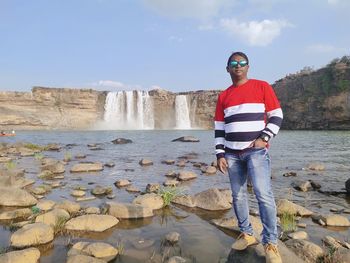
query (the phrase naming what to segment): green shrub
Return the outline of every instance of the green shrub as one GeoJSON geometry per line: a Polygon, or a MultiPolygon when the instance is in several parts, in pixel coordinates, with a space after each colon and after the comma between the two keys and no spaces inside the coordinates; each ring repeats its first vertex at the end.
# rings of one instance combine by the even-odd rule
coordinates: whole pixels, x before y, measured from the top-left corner
{"type": "Polygon", "coordinates": [[[164,203],[164,207],[169,205],[174,198],[183,194],[184,192],[185,191],[181,188],[178,188],[174,186],[170,186],[166,187],[162,187],[158,192],[162,198],[164,203]]]}
{"type": "Polygon", "coordinates": [[[296,224],[295,215],[287,212],[283,212],[280,217],[280,221],[282,230],[283,232],[294,231],[297,229],[296,224]]]}

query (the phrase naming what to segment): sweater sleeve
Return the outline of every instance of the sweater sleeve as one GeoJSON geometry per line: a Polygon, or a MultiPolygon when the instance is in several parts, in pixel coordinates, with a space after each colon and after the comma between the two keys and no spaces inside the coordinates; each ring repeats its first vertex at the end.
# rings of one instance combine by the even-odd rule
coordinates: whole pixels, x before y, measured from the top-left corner
{"type": "Polygon", "coordinates": [[[272,87],[267,83],[265,83],[264,92],[265,109],[267,116],[267,121],[266,126],[262,132],[262,133],[266,134],[271,138],[277,135],[278,132],[281,126],[283,118],[283,113],[280,104],[276,95],[272,87]]]}
{"type": "Polygon", "coordinates": [[[224,157],[225,153],[225,129],[224,124],[225,126],[224,115],[224,108],[222,102],[222,93],[221,93],[218,98],[216,107],[215,116],[215,139],[216,155],[218,159],[224,157]]]}

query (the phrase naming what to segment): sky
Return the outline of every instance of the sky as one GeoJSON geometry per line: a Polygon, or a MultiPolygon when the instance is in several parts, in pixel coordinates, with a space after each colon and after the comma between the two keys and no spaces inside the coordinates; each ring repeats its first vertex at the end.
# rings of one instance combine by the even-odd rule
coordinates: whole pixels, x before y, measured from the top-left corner
{"type": "Polygon", "coordinates": [[[233,51],[245,51],[250,61],[249,78],[261,79],[273,83],[289,74],[295,73],[306,67],[317,69],[326,65],[334,59],[350,54],[350,0],[160,0],[0,0],[0,91],[30,91],[33,86],[83,88],[111,91],[160,88],[175,92],[198,90],[226,89],[232,82],[225,68],[228,58],[233,51]]]}

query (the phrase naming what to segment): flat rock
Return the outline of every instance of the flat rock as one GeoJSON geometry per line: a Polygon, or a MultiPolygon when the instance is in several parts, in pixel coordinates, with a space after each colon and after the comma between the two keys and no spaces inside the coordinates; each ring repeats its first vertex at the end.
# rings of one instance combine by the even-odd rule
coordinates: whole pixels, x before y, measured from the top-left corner
{"type": "Polygon", "coordinates": [[[114,144],[125,144],[132,143],[132,140],[123,138],[117,138],[117,139],[110,141],[114,144]]]}
{"type": "Polygon", "coordinates": [[[318,257],[322,256],[324,252],[323,252],[322,248],[315,244],[309,241],[301,239],[292,239],[285,242],[285,245],[295,253],[295,254],[306,262],[315,262],[318,257]]]}
{"type": "Polygon", "coordinates": [[[77,255],[85,255],[104,260],[108,262],[114,259],[118,254],[118,250],[111,245],[107,243],[99,242],[79,242],[75,244],[74,244],[72,248],[68,251],[68,256],[77,255]]]}
{"type": "Polygon", "coordinates": [[[56,226],[57,222],[58,224],[60,220],[64,220],[65,221],[69,219],[70,218],[70,214],[66,211],[62,209],[56,208],[53,210],[48,212],[37,216],[35,220],[35,222],[40,222],[44,223],[53,227],[56,226]]]}
{"type": "Polygon", "coordinates": [[[10,187],[0,187],[0,206],[9,206],[26,207],[35,205],[37,203],[37,199],[35,198],[30,194],[26,191],[18,188],[10,187]]]}
{"type": "Polygon", "coordinates": [[[83,255],[77,254],[79,255],[73,255],[68,257],[66,263],[106,263],[106,261],[104,260],[99,259],[89,256],[83,255]]]}
{"type": "Polygon", "coordinates": [[[197,142],[201,141],[199,139],[192,136],[182,136],[184,137],[180,137],[172,140],[172,142],[180,141],[181,142],[197,142]]]}
{"type": "Polygon", "coordinates": [[[328,226],[339,226],[348,227],[350,226],[350,222],[349,222],[348,218],[340,215],[326,215],[328,216],[324,216],[322,219],[326,224],[328,226]]]}
{"type": "Polygon", "coordinates": [[[109,215],[84,215],[73,218],[66,222],[65,227],[68,230],[91,231],[94,232],[102,232],[118,224],[119,220],[113,216],[109,215]]]}
{"type": "Polygon", "coordinates": [[[45,211],[51,210],[56,204],[54,201],[50,200],[40,200],[36,205],[40,210],[45,211]]]}
{"type": "Polygon", "coordinates": [[[10,220],[22,218],[26,219],[27,218],[32,215],[32,211],[28,208],[24,208],[22,209],[18,209],[10,211],[7,211],[0,213],[0,220],[10,220]]]}
{"type": "Polygon", "coordinates": [[[224,210],[231,209],[232,205],[228,202],[226,197],[216,188],[212,188],[205,191],[198,193],[194,196],[194,201],[197,207],[207,210],[215,211],[218,210],[224,210]]]}
{"type": "Polygon", "coordinates": [[[313,212],[299,205],[295,204],[292,202],[286,199],[279,199],[277,203],[277,211],[278,215],[285,213],[293,214],[301,216],[309,216],[313,214],[313,212]]]}
{"type": "Polygon", "coordinates": [[[193,172],[189,171],[181,171],[178,176],[178,178],[180,181],[184,181],[191,180],[197,178],[197,174],[193,172]]]}
{"type": "Polygon", "coordinates": [[[164,202],[161,196],[158,195],[154,193],[147,193],[149,194],[140,195],[133,200],[132,203],[138,205],[139,205],[150,208],[150,209],[154,210],[162,208],[164,206],[164,202]]]}
{"type": "Polygon", "coordinates": [[[170,202],[177,204],[192,208],[196,207],[196,205],[194,199],[191,195],[179,195],[181,196],[177,196],[170,202]]]}
{"type": "MultiPolygon", "coordinates": [[[[236,217],[231,217],[227,218],[215,219],[211,220],[211,221],[213,224],[220,227],[229,229],[238,232],[236,233],[240,233],[240,230],[238,226],[238,222],[236,217]]],[[[259,217],[251,216],[249,216],[249,220],[255,233],[258,234],[262,232],[263,228],[261,221],[259,217]]]]}
{"type": "Polygon", "coordinates": [[[117,187],[125,187],[131,185],[131,182],[129,180],[125,179],[121,179],[119,180],[118,180],[113,184],[117,187]]]}
{"type": "Polygon", "coordinates": [[[28,248],[21,250],[13,251],[3,254],[0,255],[0,263],[36,263],[38,262],[40,257],[40,253],[39,249],[35,248],[28,248]]]}
{"type": "Polygon", "coordinates": [[[60,203],[56,204],[55,208],[60,208],[65,210],[69,213],[71,214],[76,213],[80,210],[81,207],[79,203],[68,200],[65,200],[60,203]]]}
{"type": "Polygon", "coordinates": [[[101,171],[103,170],[103,166],[102,163],[98,163],[98,162],[96,163],[80,163],[76,164],[71,168],[70,172],[90,172],[101,171]]]}
{"type": "Polygon", "coordinates": [[[125,203],[107,202],[108,210],[108,214],[113,216],[117,218],[126,219],[135,219],[140,218],[151,217],[155,214],[153,214],[153,210],[147,207],[144,207],[140,205],[125,203]]]}
{"type": "Polygon", "coordinates": [[[139,162],[140,165],[143,166],[148,166],[153,165],[153,161],[149,159],[141,159],[139,162]]]}

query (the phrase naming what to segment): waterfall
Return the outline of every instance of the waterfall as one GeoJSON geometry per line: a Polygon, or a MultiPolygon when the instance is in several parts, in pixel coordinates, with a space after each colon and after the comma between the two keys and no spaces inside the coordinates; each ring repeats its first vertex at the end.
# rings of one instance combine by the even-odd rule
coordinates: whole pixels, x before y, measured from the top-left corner
{"type": "Polygon", "coordinates": [[[186,95],[177,95],[175,99],[175,109],[176,129],[191,129],[191,124],[190,120],[188,104],[187,103],[187,99],[186,95]]]}
{"type": "Polygon", "coordinates": [[[119,129],[123,130],[134,129],[154,129],[153,103],[147,91],[119,91],[117,92],[109,92],[106,97],[105,106],[104,121],[103,128],[108,129],[119,129]]]}

